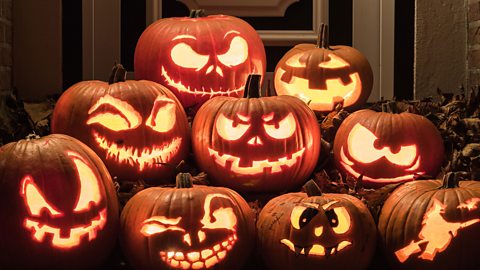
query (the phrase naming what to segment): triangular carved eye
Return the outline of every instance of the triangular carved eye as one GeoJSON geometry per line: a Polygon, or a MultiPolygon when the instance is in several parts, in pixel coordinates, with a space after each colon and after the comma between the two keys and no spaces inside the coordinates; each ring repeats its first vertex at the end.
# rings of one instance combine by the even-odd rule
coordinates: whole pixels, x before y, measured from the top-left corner
{"type": "Polygon", "coordinates": [[[80,192],[76,204],[74,208],[74,212],[81,212],[90,210],[90,203],[97,205],[101,202],[101,194],[99,185],[99,181],[97,177],[93,171],[79,155],[73,152],[67,152],[68,156],[72,158],[73,163],[74,163],[77,171],[77,175],[80,182],[80,192]]]}
{"type": "Polygon", "coordinates": [[[175,101],[164,96],[159,96],[155,101],[150,115],[146,121],[146,125],[155,131],[161,133],[169,131],[174,127],[176,120],[176,106],[175,101]]]}
{"type": "Polygon", "coordinates": [[[23,198],[26,206],[31,216],[40,217],[42,210],[47,211],[51,216],[56,217],[60,217],[64,215],[48,202],[34,181],[33,177],[27,174],[21,181],[21,187],[20,194],[23,198]]]}
{"type": "Polygon", "coordinates": [[[223,54],[217,56],[221,63],[225,65],[230,67],[239,65],[243,63],[247,60],[248,56],[248,44],[244,38],[237,36],[231,40],[229,48],[227,52],[223,54]]]}

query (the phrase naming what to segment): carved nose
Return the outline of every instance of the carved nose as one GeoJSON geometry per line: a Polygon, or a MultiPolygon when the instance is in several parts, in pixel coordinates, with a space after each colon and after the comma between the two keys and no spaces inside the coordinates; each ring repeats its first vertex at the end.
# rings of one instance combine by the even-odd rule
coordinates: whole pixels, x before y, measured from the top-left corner
{"type": "Polygon", "coordinates": [[[263,145],[263,143],[261,139],[257,136],[253,137],[248,141],[248,144],[253,145],[263,145]]]}
{"type": "Polygon", "coordinates": [[[214,67],[216,72],[219,76],[223,77],[223,72],[221,68],[217,66],[215,67],[213,66],[215,65],[212,65],[208,67],[206,73],[207,74],[211,73],[213,71],[214,67]]]}

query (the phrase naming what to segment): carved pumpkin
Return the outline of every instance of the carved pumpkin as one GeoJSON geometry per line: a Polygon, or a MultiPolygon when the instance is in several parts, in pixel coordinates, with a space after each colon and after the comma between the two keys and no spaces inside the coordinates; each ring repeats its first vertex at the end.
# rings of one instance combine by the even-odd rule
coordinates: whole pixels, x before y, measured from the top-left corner
{"type": "Polygon", "coordinates": [[[223,96],[242,97],[248,74],[253,73],[265,74],[266,58],[263,43],[254,29],[246,22],[236,17],[221,15],[204,16],[202,11],[192,11],[190,18],[184,17],[160,19],[148,27],[139,38],[135,51],[134,60],[135,78],[155,81],[169,88],[178,98],[184,107],[197,109],[206,101],[215,96],[223,96]]]}
{"type": "Polygon", "coordinates": [[[260,97],[260,75],[250,75],[247,85],[244,98],[220,97],[210,100],[201,107],[194,120],[192,130],[195,135],[192,142],[195,155],[199,168],[206,172],[214,184],[228,187],[239,191],[270,192],[289,190],[302,184],[315,167],[320,152],[320,133],[315,114],[300,100],[292,96],[260,97]]]}
{"type": "Polygon", "coordinates": [[[182,173],[177,176],[176,188],[164,188],[156,187],[143,190],[130,199],[122,212],[121,219],[121,243],[125,256],[135,269],[241,269],[253,247],[255,238],[253,214],[249,206],[242,197],[232,190],[222,187],[192,186],[191,175],[182,173]]]}
{"type": "Polygon", "coordinates": [[[361,201],[352,196],[345,194],[322,194],[314,181],[310,180],[305,186],[307,193],[303,192],[284,194],[269,201],[259,214],[257,225],[257,232],[261,253],[267,268],[279,270],[286,269],[359,269],[366,269],[375,252],[376,240],[376,230],[374,221],[367,208],[361,201]]]}
{"type": "Polygon", "coordinates": [[[107,259],[116,241],[118,214],[118,203],[112,180],[105,166],[96,154],[80,141],[68,136],[56,134],[40,138],[30,138],[5,145],[0,148],[0,188],[2,192],[0,199],[0,241],[2,248],[0,254],[0,269],[63,269],[67,268],[84,269],[98,266],[107,259]]]}
{"type": "Polygon", "coordinates": [[[444,151],[443,142],[438,130],[429,120],[422,116],[406,112],[399,113],[379,112],[366,109],[355,112],[348,116],[340,126],[335,136],[333,152],[336,165],[339,170],[356,178],[363,174],[363,183],[369,187],[378,187],[388,184],[412,181],[415,174],[436,175],[444,159],[444,151]]]}
{"type": "Polygon", "coordinates": [[[378,226],[384,250],[390,262],[395,269],[423,270],[444,269],[454,270],[469,269],[480,269],[480,262],[477,257],[478,253],[476,248],[480,235],[480,213],[478,208],[480,204],[480,182],[474,181],[459,181],[455,174],[449,173],[441,180],[423,180],[406,183],[395,190],[386,201],[381,211],[378,226]]]}
{"type": "Polygon", "coordinates": [[[104,161],[113,177],[117,177],[119,181],[143,179],[150,183],[156,183],[159,174],[166,180],[172,181],[175,175],[172,166],[166,166],[162,163],[175,165],[185,158],[188,152],[190,135],[186,114],[175,96],[166,88],[154,82],[148,81],[125,81],[125,70],[118,64],[114,69],[109,83],[98,81],[85,81],[75,84],[64,92],[56,104],[52,119],[52,133],[63,133],[78,138],[92,148],[104,161]]]}
{"type": "Polygon", "coordinates": [[[278,95],[289,95],[296,96],[307,102],[310,108],[316,111],[324,112],[333,110],[336,103],[342,102],[345,108],[352,108],[364,104],[368,98],[371,92],[373,84],[373,75],[371,67],[367,59],[357,50],[348,46],[330,46],[328,40],[328,31],[327,25],[322,24],[320,28],[317,44],[301,44],[297,45],[285,54],[278,63],[275,70],[274,77],[275,88],[278,95]]]}

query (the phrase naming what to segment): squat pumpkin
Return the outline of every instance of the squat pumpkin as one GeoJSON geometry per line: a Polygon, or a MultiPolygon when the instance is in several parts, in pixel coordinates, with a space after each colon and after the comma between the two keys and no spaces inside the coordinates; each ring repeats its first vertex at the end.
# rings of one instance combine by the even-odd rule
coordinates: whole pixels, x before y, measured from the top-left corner
{"type": "Polygon", "coordinates": [[[118,215],[118,203],[112,180],[104,164],[92,150],[78,140],[65,135],[54,134],[41,138],[32,137],[5,145],[0,148],[0,189],[3,193],[0,197],[0,269],[88,269],[100,267],[109,256],[116,242],[118,215]]]}
{"type": "Polygon", "coordinates": [[[121,244],[127,259],[135,269],[241,269],[253,248],[255,235],[253,214],[249,206],[240,195],[229,189],[221,187],[193,186],[190,174],[177,174],[176,187],[170,188],[154,187],[141,191],[129,200],[122,212],[121,219],[121,244]]]}
{"type": "Polygon", "coordinates": [[[247,81],[245,98],[221,97],[214,98],[205,103],[198,112],[194,120],[192,130],[194,135],[192,144],[198,166],[207,173],[214,184],[228,187],[243,192],[272,192],[285,191],[300,186],[311,173],[315,166],[319,155],[320,147],[320,136],[319,127],[314,113],[302,101],[297,98],[289,96],[260,97],[260,75],[250,75],[247,81]]]}
{"type": "Polygon", "coordinates": [[[260,247],[258,248],[268,269],[283,270],[303,269],[307,270],[314,269],[352,269],[359,270],[367,268],[375,252],[376,240],[376,230],[374,221],[367,208],[361,201],[354,197],[346,194],[323,194],[312,179],[305,185],[306,193],[301,192],[285,194],[275,198],[268,202],[260,213],[257,224],[257,233],[260,247]]]}

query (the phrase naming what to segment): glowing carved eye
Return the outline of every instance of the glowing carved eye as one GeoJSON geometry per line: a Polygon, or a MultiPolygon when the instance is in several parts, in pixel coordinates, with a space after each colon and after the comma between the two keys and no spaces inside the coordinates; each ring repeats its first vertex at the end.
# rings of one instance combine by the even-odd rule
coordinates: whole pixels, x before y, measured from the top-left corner
{"type": "Polygon", "coordinates": [[[207,64],[209,60],[209,55],[203,55],[199,54],[192,49],[191,46],[185,43],[179,43],[172,48],[171,52],[171,56],[174,63],[179,66],[186,68],[194,68],[197,70],[199,70],[207,64]]]}
{"type": "Polygon", "coordinates": [[[349,66],[349,64],[341,58],[339,57],[334,54],[329,54],[329,60],[321,63],[320,62],[319,67],[329,69],[344,68],[349,66]]]}
{"type": "Polygon", "coordinates": [[[234,121],[226,117],[222,114],[220,114],[217,118],[215,124],[216,129],[218,134],[224,139],[230,141],[237,140],[243,136],[249,128],[251,124],[247,124],[237,123],[237,125],[234,125],[234,121]]]}
{"type": "Polygon", "coordinates": [[[350,216],[346,208],[344,207],[338,207],[325,211],[325,213],[331,226],[335,233],[339,234],[343,234],[347,232],[349,230],[351,223],[350,216]]]}
{"type": "Polygon", "coordinates": [[[296,54],[291,57],[286,61],[286,65],[290,66],[291,67],[306,67],[306,63],[302,63],[300,62],[300,58],[305,54],[303,53],[300,53],[296,54]]]}
{"type": "Polygon", "coordinates": [[[210,229],[226,229],[234,231],[237,223],[237,219],[235,213],[234,215],[233,209],[229,207],[227,208],[222,207],[215,210],[211,213],[210,205],[212,199],[217,198],[222,198],[226,199],[231,200],[229,197],[221,194],[209,194],[206,198],[204,204],[204,208],[205,214],[200,222],[203,224],[203,228],[210,229]],[[213,219],[210,217],[213,216],[213,219]]]}
{"type": "Polygon", "coordinates": [[[42,209],[46,209],[52,217],[56,217],[63,216],[63,214],[57,210],[47,202],[44,196],[39,189],[33,180],[31,176],[27,175],[22,179],[21,184],[21,188],[20,195],[24,198],[25,204],[27,207],[31,216],[40,217],[42,209]]]}
{"type": "Polygon", "coordinates": [[[269,124],[265,123],[264,126],[266,132],[269,136],[274,138],[277,139],[285,139],[290,137],[294,134],[296,127],[296,122],[294,117],[292,113],[289,113],[285,118],[281,120],[276,124],[269,124]]]}
{"type": "Polygon", "coordinates": [[[126,102],[119,99],[113,97],[108,94],[102,97],[89,109],[88,113],[89,115],[99,110],[101,106],[106,106],[106,109],[115,111],[102,111],[88,119],[86,123],[88,125],[95,124],[99,124],[111,130],[115,131],[119,131],[124,130],[133,129],[139,126],[142,121],[142,117],[140,115],[131,105],[126,102]]]}
{"type": "Polygon", "coordinates": [[[98,180],[92,169],[85,163],[79,155],[72,152],[68,152],[68,156],[71,156],[77,170],[78,177],[80,181],[80,194],[77,201],[74,211],[75,212],[87,211],[90,210],[90,201],[98,205],[101,200],[100,186],[99,188],[98,180]]]}
{"type": "Polygon", "coordinates": [[[176,116],[175,111],[176,107],[174,101],[164,96],[161,96],[156,99],[152,111],[150,115],[146,121],[146,126],[151,128],[157,132],[166,132],[170,130],[174,127],[176,120],[176,116]]]}
{"type": "Polygon", "coordinates": [[[224,65],[229,66],[235,66],[244,63],[248,57],[248,45],[245,39],[241,37],[237,36],[232,39],[229,49],[225,54],[218,55],[217,57],[224,65]]]}
{"type": "Polygon", "coordinates": [[[147,237],[155,234],[159,234],[164,232],[168,230],[184,232],[186,231],[184,229],[173,225],[177,225],[180,221],[182,217],[174,218],[174,219],[163,217],[165,216],[154,216],[144,221],[142,227],[140,231],[143,235],[147,237]]]}
{"type": "Polygon", "coordinates": [[[290,219],[292,227],[293,227],[298,230],[302,228],[308,224],[318,213],[318,209],[310,207],[300,206],[295,206],[291,213],[290,219]]]}
{"type": "Polygon", "coordinates": [[[385,156],[390,162],[401,166],[407,166],[412,164],[415,160],[417,154],[415,145],[405,146],[401,146],[399,151],[396,153],[392,153],[390,147],[385,147],[381,149],[377,149],[374,147],[374,143],[378,138],[368,129],[357,123],[351,130],[347,140],[349,154],[358,161],[364,163],[371,163],[385,156]]]}

